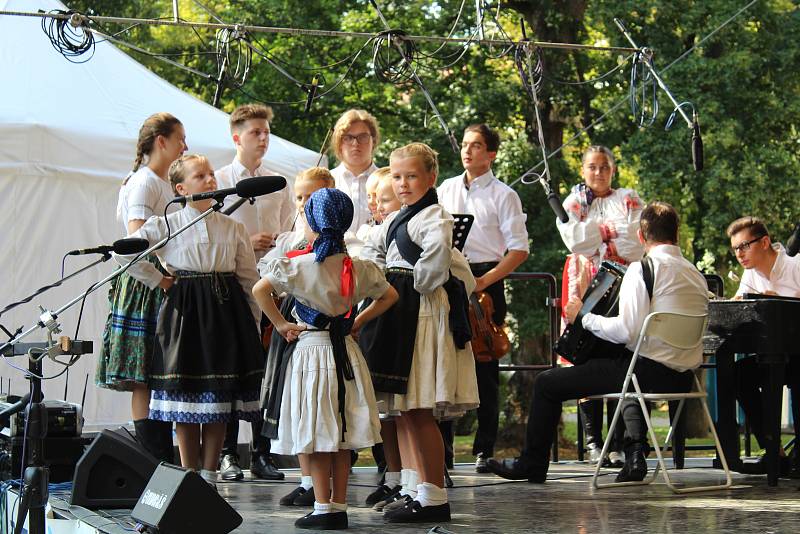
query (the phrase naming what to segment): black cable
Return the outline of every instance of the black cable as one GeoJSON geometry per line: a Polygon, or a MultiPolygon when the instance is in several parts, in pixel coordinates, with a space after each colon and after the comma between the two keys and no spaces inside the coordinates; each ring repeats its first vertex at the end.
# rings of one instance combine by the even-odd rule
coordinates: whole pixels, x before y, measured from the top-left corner
{"type": "Polygon", "coordinates": [[[95,49],[95,39],[93,33],[86,28],[83,16],[74,10],[51,10],[48,14],[63,15],[75,15],[70,18],[63,18],[43,17],[41,23],[42,29],[48,37],[54,49],[69,61],[78,64],[87,62],[93,57],[95,49]],[[88,56],[81,59],[75,59],[82,56],[90,51],[88,56]],[[73,25],[73,20],[78,20],[79,24],[73,25]]]}
{"type": "Polygon", "coordinates": [[[650,69],[652,66],[652,57],[637,51],[633,58],[630,79],[630,104],[632,113],[638,127],[650,127],[655,121],[659,110],[658,95],[658,84],[650,69]],[[647,100],[651,102],[647,110],[647,100]],[[645,64],[650,63],[650,68],[645,64]]]}
{"type": "Polygon", "coordinates": [[[413,80],[414,69],[413,65],[416,60],[417,52],[415,43],[405,38],[407,33],[401,30],[386,30],[378,33],[373,41],[373,66],[376,77],[380,81],[397,85],[413,80]]]}
{"type": "Polygon", "coordinates": [[[522,42],[514,46],[514,61],[524,89],[532,99],[534,91],[539,91],[543,82],[544,68],[544,61],[541,47],[535,47],[533,53],[535,57],[535,61],[529,64],[528,57],[528,43],[522,42]]]}
{"type": "Polygon", "coordinates": [[[560,85],[577,86],[597,83],[606,79],[619,70],[625,67],[627,61],[635,54],[631,54],[616,66],[607,72],[592,79],[581,81],[569,81],[553,78],[544,73],[543,74],[543,78],[552,83],[560,85]]]}

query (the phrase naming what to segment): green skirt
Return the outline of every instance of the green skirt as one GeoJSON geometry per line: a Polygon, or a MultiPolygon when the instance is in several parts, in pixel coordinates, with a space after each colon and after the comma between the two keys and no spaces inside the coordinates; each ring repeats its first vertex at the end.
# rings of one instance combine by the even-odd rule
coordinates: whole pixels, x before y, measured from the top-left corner
{"type": "MultiPolygon", "coordinates": [[[[147,385],[156,339],[156,330],[158,314],[163,298],[164,292],[158,287],[152,290],[141,282],[133,278],[127,272],[112,281],[108,296],[110,309],[103,334],[102,350],[97,363],[95,381],[97,386],[122,391],[130,391],[138,384],[147,385]]],[[[161,270],[161,266],[154,256],[149,260],[161,270]]]]}

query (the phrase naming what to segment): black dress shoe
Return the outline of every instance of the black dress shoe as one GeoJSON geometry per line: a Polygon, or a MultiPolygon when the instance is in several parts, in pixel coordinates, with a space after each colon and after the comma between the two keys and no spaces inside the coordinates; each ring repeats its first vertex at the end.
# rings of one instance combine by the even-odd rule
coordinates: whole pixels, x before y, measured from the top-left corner
{"type": "Polygon", "coordinates": [[[449,522],[451,519],[449,503],[445,503],[441,505],[423,507],[418,501],[414,500],[399,509],[384,513],[384,520],[391,523],[426,523],[449,522]]]}
{"type": "Polygon", "coordinates": [[[295,499],[304,494],[307,493],[307,490],[301,486],[299,486],[283,497],[279,501],[280,506],[294,506],[295,499]]]}
{"type": "Polygon", "coordinates": [[[219,469],[221,479],[226,481],[241,480],[245,477],[240,466],[238,457],[232,454],[225,454],[220,461],[219,469]]]}
{"type": "Polygon", "coordinates": [[[321,530],[336,530],[348,528],[348,523],[347,512],[341,511],[315,515],[312,512],[301,518],[295,521],[295,527],[304,529],[321,530]]]}
{"type": "Polygon", "coordinates": [[[614,482],[638,482],[643,480],[647,473],[648,469],[646,461],[645,450],[643,444],[636,444],[633,446],[626,447],[625,454],[626,457],[624,466],[617,476],[614,482]]]}
{"type": "Polygon", "coordinates": [[[365,501],[367,505],[372,506],[394,494],[399,493],[403,486],[398,485],[392,488],[386,485],[381,485],[373,492],[367,497],[365,501]]]}
{"type": "Polygon", "coordinates": [[[284,473],[280,472],[274,464],[270,456],[266,455],[257,455],[252,458],[250,470],[253,476],[257,478],[269,480],[283,480],[285,476],[284,473]]]}
{"type": "Polygon", "coordinates": [[[487,466],[487,457],[483,453],[479,453],[476,458],[475,465],[475,471],[480,474],[491,473],[487,466]]]}
{"type": "MultiPolygon", "coordinates": [[[[766,455],[762,455],[756,462],[741,462],[738,471],[744,474],[767,474],[767,464],[766,455]]],[[[792,461],[789,457],[779,456],[779,477],[790,477],[792,472],[792,461]]]]}
{"type": "Polygon", "coordinates": [[[313,486],[312,488],[306,491],[295,498],[293,502],[294,506],[306,507],[307,506],[313,506],[315,501],[315,494],[313,486]]]}
{"type": "Polygon", "coordinates": [[[543,469],[537,469],[531,466],[522,457],[518,457],[513,459],[501,459],[489,458],[486,465],[489,471],[503,478],[511,480],[522,480],[526,479],[532,483],[544,483],[546,479],[547,467],[543,469]]]}

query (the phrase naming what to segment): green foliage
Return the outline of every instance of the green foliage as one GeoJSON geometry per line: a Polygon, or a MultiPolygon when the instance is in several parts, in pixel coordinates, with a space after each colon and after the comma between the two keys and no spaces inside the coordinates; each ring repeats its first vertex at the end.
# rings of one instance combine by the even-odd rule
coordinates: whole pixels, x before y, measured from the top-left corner
{"type": "MultiPolygon", "coordinates": [[[[515,38],[520,38],[519,18],[526,20],[529,37],[540,40],[628,46],[612,19],[621,16],[638,43],[654,49],[656,66],[679,101],[691,100],[699,111],[705,145],[705,171],[694,173],[690,160],[690,131],[678,117],[668,133],[662,129],[672,105],[660,92],[661,112],[652,128],[636,128],[627,102],[550,161],[552,177],[563,196],[578,178],[580,150],[589,144],[608,144],[620,158],[619,184],[638,189],[645,200],[663,199],[677,206],[682,216],[681,245],[688,258],[723,273],[736,266],[723,230],[732,219],[750,213],[763,217],[777,240],[784,239],[800,215],[795,174],[798,168],[800,92],[798,76],[800,13],[792,0],[768,0],[757,3],[674,66],[666,67],[747,2],[662,0],[643,3],[637,0],[519,0],[503,2],[495,23],[496,2],[490,2],[485,28],[490,37],[499,37],[498,26],[515,38]]],[[[256,34],[258,48],[298,80],[308,84],[315,73],[322,72],[326,80],[325,92],[343,75],[341,84],[303,114],[304,91],[256,54],[248,81],[242,89],[226,88],[220,104],[225,111],[253,99],[275,103],[274,132],[311,149],[318,149],[336,118],[349,107],[366,108],[380,119],[384,140],[377,153],[378,163],[385,163],[392,148],[411,141],[425,141],[440,152],[441,179],[461,173],[460,162],[415,84],[395,86],[381,83],[374,76],[370,46],[351,62],[367,41],[361,38],[337,39],[291,35],[256,34]]],[[[449,57],[449,61],[432,62],[418,71],[441,113],[458,138],[465,125],[483,120],[500,128],[505,139],[494,171],[509,184],[541,160],[532,106],[521,87],[511,56],[498,57],[502,49],[472,46],[459,58],[460,48],[420,42],[421,51],[449,57]]],[[[546,78],[540,97],[546,146],[550,152],[628,96],[630,63],[625,53],[548,50],[543,51],[546,78]],[[627,60],[628,64],[602,81],[567,86],[556,81],[592,81],[627,60]]],[[[366,0],[205,0],[207,5],[226,22],[315,29],[376,32],[384,27],[366,0]]],[[[474,23],[474,3],[464,2],[464,12],[454,27],[461,0],[378,2],[391,25],[412,34],[467,37],[474,23]]],[[[181,62],[215,77],[214,31],[141,25],[118,37],[181,62]]],[[[515,184],[526,210],[533,252],[523,270],[559,273],[565,252],[540,185],[515,184]]],[[[509,290],[520,339],[545,331],[542,288],[515,283],[509,290]]],[[[71,8],[96,14],[147,18],[172,17],[169,0],[68,1],[71,8]]],[[[159,75],[210,103],[216,83],[135,52],[130,53],[159,75]]],[[[192,0],[181,0],[181,17],[195,21],[216,21],[192,0]]],[[[124,27],[105,25],[109,33],[124,27]]]]}

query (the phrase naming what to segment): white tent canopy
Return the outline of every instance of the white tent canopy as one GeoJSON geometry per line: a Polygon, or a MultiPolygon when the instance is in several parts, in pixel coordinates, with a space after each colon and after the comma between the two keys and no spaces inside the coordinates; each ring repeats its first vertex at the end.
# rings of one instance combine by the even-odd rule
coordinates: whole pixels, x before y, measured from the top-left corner
{"type": "MultiPolygon", "coordinates": [[[[131,168],[139,129],[144,119],[155,112],[168,111],[184,122],[190,152],[207,154],[215,168],[230,163],[235,154],[229,132],[227,115],[164,81],[108,42],[97,43],[94,57],[82,64],[72,64],[53,49],[37,17],[0,16],[0,67],[3,79],[0,101],[0,268],[0,309],[60,277],[62,255],[68,250],[110,243],[122,237],[123,229],[115,220],[116,197],[122,180],[131,168]]],[[[94,340],[95,354],[83,357],[70,371],[68,401],[80,402],[87,374],[89,383],[84,410],[87,427],[94,428],[127,422],[130,417],[129,396],[100,389],[93,385],[94,369],[107,312],[107,286],[87,298],[78,338],[94,340]]],[[[112,271],[113,261],[94,268],[0,317],[0,323],[11,329],[36,324],[39,305],[54,310],[112,271]]],[[[317,153],[272,135],[265,166],[290,178],[317,162],[317,153]]],[[[0,10],[27,11],[65,9],[55,0],[0,0],[0,10]]],[[[20,371],[0,363],[4,393],[11,377],[11,393],[22,394],[29,388],[20,371]]],[[[44,381],[45,398],[64,398],[65,377],[44,381]]],[[[66,335],[74,336],[78,313],[77,306],[58,318],[66,335]]],[[[90,256],[67,259],[67,274],[92,261],[90,256]]],[[[45,363],[45,375],[53,375],[63,368],[49,361],[45,363]]],[[[43,341],[46,333],[38,331],[24,341],[43,341]]],[[[14,358],[13,364],[27,367],[24,358],[14,358]]]]}

